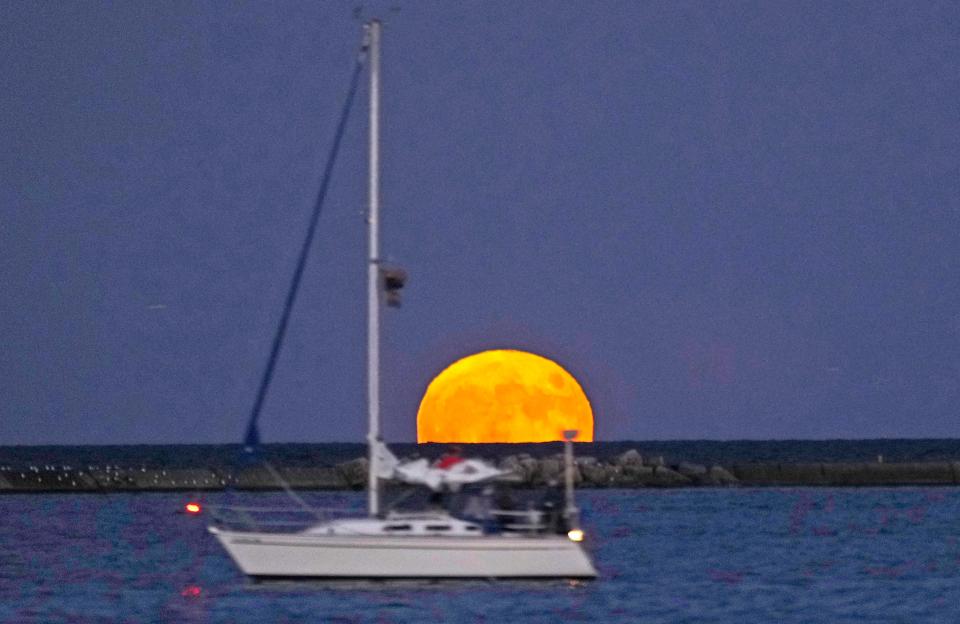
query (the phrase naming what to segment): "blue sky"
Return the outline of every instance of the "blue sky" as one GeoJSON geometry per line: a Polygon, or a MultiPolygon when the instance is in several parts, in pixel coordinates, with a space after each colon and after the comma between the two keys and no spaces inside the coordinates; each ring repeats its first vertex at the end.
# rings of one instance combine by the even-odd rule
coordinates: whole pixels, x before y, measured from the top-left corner
{"type": "MultiPolygon", "coordinates": [[[[960,7],[957,3],[399,2],[366,4],[362,15],[384,18],[383,253],[411,273],[403,308],[385,316],[383,411],[387,438],[413,440],[417,402],[433,375],[457,358],[485,348],[525,348],[558,361],[579,379],[595,407],[597,439],[916,437],[959,437],[956,409],[960,395],[960,7]]],[[[0,248],[0,338],[0,444],[239,441],[266,357],[347,84],[362,25],[353,3],[11,3],[0,26],[0,248]]],[[[365,111],[360,105],[350,124],[261,426],[265,441],[361,441],[364,429],[365,111]]]]}

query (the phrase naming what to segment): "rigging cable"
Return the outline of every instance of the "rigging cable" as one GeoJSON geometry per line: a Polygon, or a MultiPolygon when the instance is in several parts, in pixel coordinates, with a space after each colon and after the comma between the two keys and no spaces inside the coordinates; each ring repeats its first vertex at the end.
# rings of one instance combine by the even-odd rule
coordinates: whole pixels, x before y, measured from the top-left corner
{"type": "Polygon", "coordinates": [[[348,90],[322,177],[317,198],[286,298],[282,315],[273,342],[269,358],[261,380],[255,402],[252,409],[245,436],[244,445],[247,452],[252,452],[260,443],[258,420],[273,374],[286,331],[291,312],[297,295],[322,207],[325,199],[340,146],[366,57],[367,46],[365,41],[355,63],[348,90]]]}

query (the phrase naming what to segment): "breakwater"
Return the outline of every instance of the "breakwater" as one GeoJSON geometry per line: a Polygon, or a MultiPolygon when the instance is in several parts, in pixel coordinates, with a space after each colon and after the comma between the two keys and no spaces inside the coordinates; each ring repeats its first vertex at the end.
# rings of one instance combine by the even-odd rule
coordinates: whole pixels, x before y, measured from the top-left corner
{"type": "MultiPolygon", "coordinates": [[[[881,455],[870,461],[735,461],[723,463],[688,461],[632,448],[613,454],[585,454],[578,444],[575,479],[579,487],[596,488],[775,486],[847,486],[960,485],[960,461],[943,459],[932,461],[886,461],[881,455]]],[[[230,454],[185,453],[175,461],[148,460],[141,454],[139,466],[134,455],[123,456],[124,462],[77,465],[53,462],[50,450],[31,455],[22,449],[18,453],[0,453],[0,493],[57,492],[179,491],[205,491],[232,488],[243,490],[273,490],[281,487],[276,475],[252,457],[240,462],[229,461],[230,454]]],[[[266,458],[286,483],[297,489],[336,490],[361,489],[365,486],[367,463],[360,445],[345,445],[325,460],[319,454],[274,452],[266,458]]],[[[563,480],[563,465],[558,445],[484,445],[468,447],[466,455],[492,458],[519,486],[534,486],[563,480]],[[536,452],[516,452],[520,446],[536,452]]],[[[400,445],[406,458],[421,456],[435,458],[445,447],[441,445],[400,445]]]]}

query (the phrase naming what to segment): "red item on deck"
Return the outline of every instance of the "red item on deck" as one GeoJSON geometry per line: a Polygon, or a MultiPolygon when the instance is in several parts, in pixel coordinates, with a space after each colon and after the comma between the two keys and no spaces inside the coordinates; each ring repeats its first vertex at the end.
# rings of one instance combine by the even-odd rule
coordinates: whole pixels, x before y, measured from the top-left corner
{"type": "Polygon", "coordinates": [[[458,463],[462,462],[463,458],[457,455],[444,455],[437,461],[436,467],[440,469],[448,469],[458,463]]]}

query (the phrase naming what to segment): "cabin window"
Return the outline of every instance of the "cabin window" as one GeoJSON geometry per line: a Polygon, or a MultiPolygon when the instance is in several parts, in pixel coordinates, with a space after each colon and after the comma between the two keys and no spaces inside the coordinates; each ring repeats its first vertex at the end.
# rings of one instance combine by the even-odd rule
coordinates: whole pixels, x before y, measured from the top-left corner
{"type": "Polygon", "coordinates": [[[388,525],[384,527],[384,531],[411,531],[411,525],[407,524],[398,524],[396,525],[388,525]]]}
{"type": "Polygon", "coordinates": [[[468,531],[479,531],[479,527],[473,526],[467,526],[466,529],[468,531]]]}
{"type": "Polygon", "coordinates": [[[451,527],[448,525],[427,525],[425,529],[432,531],[449,531],[451,527]]]}

